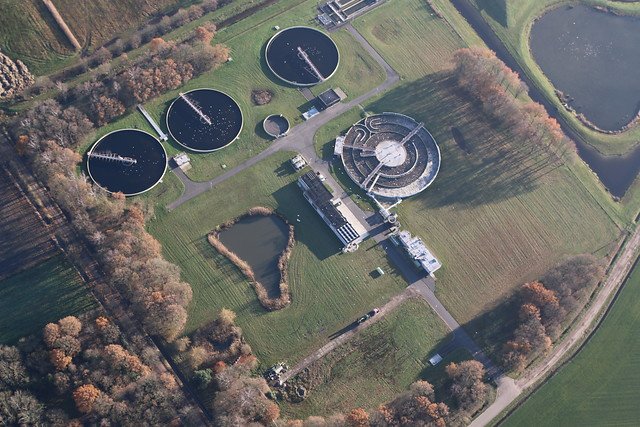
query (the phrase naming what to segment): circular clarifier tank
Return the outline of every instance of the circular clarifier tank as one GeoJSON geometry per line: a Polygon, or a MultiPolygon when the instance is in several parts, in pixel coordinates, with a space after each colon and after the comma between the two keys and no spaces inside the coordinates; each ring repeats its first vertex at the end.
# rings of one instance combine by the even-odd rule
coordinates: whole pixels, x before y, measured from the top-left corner
{"type": "Polygon", "coordinates": [[[310,27],[297,26],[285,29],[275,34],[267,44],[265,54],[267,65],[274,74],[282,80],[290,84],[298,86],[311,86],[322,82],[330,78],[338,68],[339,60],[339,52],[337,46],[329,36],[323,32],[310,27]]]}
{"type": "Polygon", "coordinates": [[[238,103],[231,97],[225,93],[214,89],[196,89],[179,95],[172,103],[167,114],[167,127],[173,139],[179,144],[192,151],[199,152],[210,152],[218,150],[227,146],[237,139],[242,129],[243,123],[243,117],[238,103]]]}
{"type": "Polygon", "coordinates": [[[140,194],[152,188],[162,179],[167,167],[167,156],[163,146],[155,137],[144,131],[133,129],[125,129],[112,132],[99,139],[87,153],[86,167],[90,177],[97,185],[110,192],[114,193],[121,192],[128,196],[140,194]]]}

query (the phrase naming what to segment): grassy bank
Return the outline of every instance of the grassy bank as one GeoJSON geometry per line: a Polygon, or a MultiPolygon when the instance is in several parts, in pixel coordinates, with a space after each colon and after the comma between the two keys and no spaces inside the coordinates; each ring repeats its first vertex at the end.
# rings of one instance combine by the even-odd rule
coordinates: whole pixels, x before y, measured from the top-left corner
{"type": "Polygon", "coordinates": [[[0,343],[12,343],[20,337],[36,333],[46,324],[57,320],[68,315],[77,315],[95,307],[96,303],[74,268],[68,263],[63,255],[58,255],[27,271],[19,273],[0,282],[0,343]]]}
{"type": "Polygon", "coordinates": [[[637,327],[640,327],[640,269],[636,266],[626,283],[610,313],[594,336],[577,356],[544,385],[511,416],[505,421],[504,426],[539,426],[618,425],[635,425],[640,417],[640,408],[637,404],[637,397],[640,392],[640,343],[637,339],[637,327]]]}

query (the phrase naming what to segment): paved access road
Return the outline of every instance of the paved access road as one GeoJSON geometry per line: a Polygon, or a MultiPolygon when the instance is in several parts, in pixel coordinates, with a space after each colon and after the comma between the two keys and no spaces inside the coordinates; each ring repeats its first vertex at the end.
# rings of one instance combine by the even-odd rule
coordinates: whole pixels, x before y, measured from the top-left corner
{"type": "MultiPolygon", "coordinates": [[[[206,182],[197,182],[190,180],[178,167],[172,170],[179,177],[185,186],[185,190],[181,197],[167,206],[169,210],[174,209],[193,198],[263,160],[275,153],[281,151],[298,151],[309,161],[317,165],[319,160],[315,152],[314,137],[319,128],[334,119],[371,98],[386,91],[399,81],[399,75],[351,25],[344,26],[363,47],[385,70],[387,77],[383,83],[370,91],[348,102],[340,103],[329,108],[317,116],[292,128],[286,136],[274,141],[272,145],[257,155],[224,173],[206,182]]],[[[340,188],[330,175],[327,167],[321,170],[335,189],[340,188]]]]}

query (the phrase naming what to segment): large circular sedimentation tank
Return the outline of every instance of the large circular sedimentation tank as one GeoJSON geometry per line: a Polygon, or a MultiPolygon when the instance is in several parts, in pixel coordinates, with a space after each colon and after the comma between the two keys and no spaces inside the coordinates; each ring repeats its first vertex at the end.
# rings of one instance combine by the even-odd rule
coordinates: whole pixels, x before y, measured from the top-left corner
{"type": "Polygon", "coordinates": [[[298,86],[311,86],[322,82],[330,78],[336,72],[339,62],[339,52],[337,46],[326,33],[310,27],[296,26],[282,30],[274,35],[267,44],[265,54],[267,65],[274,74],[285,82],[298,86]]]}
{"type": "Polygon", "coordinates": [[[233,98],[221,91],[210,89],[197,89],[182,94],[174,100],[167,113],[167,127],[173,139],[182,146],[192,151],[199,152],[212,152],[225,147],[237,139],[242,129],[243,121],[242,113],[238,104],[233,98]]]}
{"type": "Polygon", "coordinates": [[[156,185],[162,178],[165,172],[167,164],[167,157],[164,147],[155,137],[144,131],[132,129],[114,131],[100,138],[88,152],[86,164],[88,173],[92,180],[99,186],[112,193],[121,192],[128,196],[136,195],[147,191],[156,185]]]}
{"type": "Polygon", "coordinates": [[[428,187],[436,177],[440,167],[440,150],[435,140],[425,127],[410,117],[396,113],[383,113],[370,116],[361,120],[350,128],[344,138],[341,156],[344,167],[351,179],[368,193],[388,199],[393,199],[409,197],[419,193],[428,187]]]}

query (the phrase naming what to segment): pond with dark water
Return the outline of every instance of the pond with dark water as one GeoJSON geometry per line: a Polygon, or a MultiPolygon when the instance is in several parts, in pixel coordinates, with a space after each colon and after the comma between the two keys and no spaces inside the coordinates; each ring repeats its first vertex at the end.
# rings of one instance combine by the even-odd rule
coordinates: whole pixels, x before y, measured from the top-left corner
{"type": "Polygon", "coordinates": [[[220,232],[218,238],[225,246],[249,264],[253,270],[256,278],[266,289],[269,298],[276,298],[280,296],[279,284],[281,276],[278,267],[278,262],[287,245],[289,234],[289,226],[280,218],[276,215],[263,216],[257,215],[242,218],[232,226],[220,232]]]}
{"type": "Polygon", "coordinates": [[[228,95],[220,91],[211,89],[197,89],[179,96],[171,105],[167,114],[167,126],[172,137],[181,145],[190,150],[198,152],[211,152],[225,147],[233,142],[238,136],[243,126],[243,117],[239,106],[235,100],[228,95]]]}
{"type": "Polygon", "coordinates": [[[135,195],[148,190],[157,184],[164,175],[167,164],[167,158],[166,153],[160,142],[154,136],[139,130],[127,129],[111,132],[103,137],[92,147],[87,156],[86,164],[87,170],[92,180],[101,187],[111,192],[121,192],[128,196],[135,195]]]}
{"type": "Polygon", "coordinates": [[[582,5],[560,7],[546,13],[533,24],[530,40],[530,48],[534,58],[542,70],[558,90],[565,95],[570,106],[592,123],[601,129],[611,131],[620,130],[634,119],[640,109],[640,18],[613,14],[582,5]]]}
{"type": "Polygon", "coordinates": [[[301,86],[311,86],[329,78],[335,73],[339,63],[339,54],[337,46],[328,35],[318,30],[308,27],[291,27],[277,33],[267,44],[265,53],[266,63],[276,76],[288,83],[301,86]]]}

